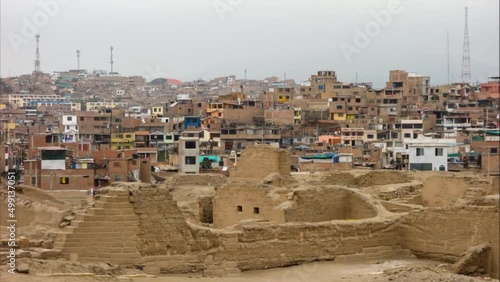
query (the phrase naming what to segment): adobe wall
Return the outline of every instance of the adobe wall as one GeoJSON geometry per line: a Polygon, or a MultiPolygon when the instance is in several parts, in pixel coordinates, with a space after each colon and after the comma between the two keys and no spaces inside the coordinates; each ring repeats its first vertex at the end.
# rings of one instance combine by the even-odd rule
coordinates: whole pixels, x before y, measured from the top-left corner
{"type": "MultiPolygon", "coordinates": [[[[247,270],[286,266],[309,261],[354,257],[361,259],[378,257],[373,252],[396,254],[400,248],[409,249],[420,256],[454,262],[468,247],[487,242],[493,246],[490,265],[494,276],[498,277],[499,251],[499,219],[497,207],[458,208],[450,209],[432,209],[416,212],[395,214],[385,211],[381,204],[367,196],[361,195],[360,201],[366,201],[375,211],[377,217],[355,220],[338,220],[323,222],[278,223],[262,222],[246,222],[227,229],[211,229],[187,223],[168,189],[148,184],[119,183],[116,191],[109,191],[89,213],[72,222],[71,234],[67,235],[63,251],[64,257],[91,262],[108,262],[120,264],[144,264],[146,273],[186,273],[202,271],[209,276],[219,276],[247,270]]],[[[266,189],[258,188],[262,198],[272,199],[288,194],[267,194],[266,189]]],[[[249,188],[231,188],[233,198],[243,194],[241,199],[246,201],[244,192],[249,188]]],[[[264,205],[260,213],[271,212],[264,205]]],[[[215,217],[219,216],[215,205],[215,217]]]]}
{"type": "Polygon", "coordinates": [[[218,189],[217,194],[213,201],[214,218],[214,225],[218,228],[234,225],[242,220],[254,219],[255,220],[267,220],[275,222],[285,222],[285,216],[282,209],[276,207],[286,200],[286,194],[289,192],[285,189],[280,189],[265,185],[258,185],[250,183],[231,182],[218,189]],[[259,208],[259,214],[254,214],[254,208],[259,208]],[[242,210],[238,212],[238,206],[241,206],[242,210]]]}
{"type": "Polygon", "coordinates": [[[363,253],[363,249],[371,247],[386,246],[396,249],[399,242],[397,224],[390,220],[385,221],[378,219],[366,219],[357,221],[337,221],[317,223],[303,223],[269,224],[263,223],[245,224],[240,227],[241,232],[238,236],[239,245],[238,266],[241,270],[263,269],[286,266],[308,261],[323,260],[334,260],[337,256],[363,253]]]}
{"type": "Polygon", "coordinates": [[[458,178],[456,177],[452,177],[434,176],[429,178],[424,182],[422,190],[421,189],[422,202],[424,206],[432,207],[445,206],[453,204],[457,199],[461,197],[470,186],[463,177],[458,178]]]}
{"type": "Polygon", "coordinates": [[[375,217],[377,213],[371,204],[359,194],[351,190],[330,186],[321,186],[314,189],[295,190],[293,193],[293,204],[285,210],[286,222],[318,222],[342,219],[359,219],[375,217]]]}
{"type": "Polygon", "coordinates": [[[289,151],[275,148],[269,145],[252,145],[243,150],[241,156],[233,170],[231,171],[230,178],[235,179],[244,179],[261,180],[271,173],[276,172],[282,175],[290,175],[291,160],[289,151]]]}
{"type": "Polygon", "coordinates": [[[405,248],[409,249],[420,257],[452,262],[456,261],[462,253],[470,247],[484,243],[490,243],[492,247],[490,262],[490,270],[493,278],[498,278],[500,273],[499,268],[499,213],[497,207],[454,207],[449,209],[439,208],[432,208],[419,212],[413,212],[403,217],[401,221],[401,245],[405,248]]]}

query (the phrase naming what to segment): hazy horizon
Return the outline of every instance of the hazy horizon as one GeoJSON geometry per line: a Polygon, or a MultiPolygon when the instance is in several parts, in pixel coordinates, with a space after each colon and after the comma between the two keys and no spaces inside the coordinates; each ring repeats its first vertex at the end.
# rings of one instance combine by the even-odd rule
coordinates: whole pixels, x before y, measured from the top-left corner
{"type": "Polygon", "coordinates": [[[186,81],[232,75],[242,79],[246,68],[248,79],[261,79],[271,76],[293,78],[297,82],[304,81],[319,70],[335,70],[340,81],[355,82],[357,72],[358,82],[373,82],[376,87],[383,87],[391,69],[399,69],[430,76],[432,85],[447,83],[447,33],[449,33],[451,82],[461,81],[461,73],[464,31],[464,7],[468,6],[472,82],[485,81],[488,76],[499,76],[499,0],[460,0],[451,2],[423,0],[351,1],[301,0],[193,0],[189,1],[167,0],[132,1],[128,0],[97,1],[93,0],[2,0],[0,8],[1,63],[0,76],[4,77],[30,73],[34,70],[35,40],[26,26],[32,25],[40,35],[41,70],[48,73],[77,68],[76,49],[81,50],[80,68],[90,71],[94,69],[110,70],[110,46],[114,46],[114,70],[123,75],[143,75],[149,80],[159,77],[175,78],[186,81]],[[379,21],[379,27],[363,46],[355,44],[356,28],[362,30],[376,22],[373,14],[384,13],[388,10],[392,17],[385,23],[379,21]],[[357,51],[348,58],[342,50],[342,46],[356,47],[357,51]],[[392,14],[388,4],[399,8],[392,14]]]}

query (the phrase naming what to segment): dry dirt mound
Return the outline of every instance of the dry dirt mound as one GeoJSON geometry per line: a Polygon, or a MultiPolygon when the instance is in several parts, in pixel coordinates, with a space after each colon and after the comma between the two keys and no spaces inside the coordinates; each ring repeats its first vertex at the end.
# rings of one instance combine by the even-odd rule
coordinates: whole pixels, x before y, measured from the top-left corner
{"type": "Polygon", "coordinates": [[[298,181],[293,178],[289,176],[284,176],[278,173],[271,173],[266,177],[264,178],[262,182],[263,184],[267,184],[278,187],[289,187],[298,183],[298,181]]]}
{"type": "Polygon", "coordinates": [[[331,173],[323,177],[321,181],[325,184],[336,185],[351,187],[366,187],[376,185],[383,185],[405,183],[410,182],[409,178],[406,174],[402,172],[390,171],[372,171],[357,177],[350,172],[338,173],[331,173]]]}
{"type": "Polygon", "coordinates": [[[407,282],[420,281],[432,281],[455,282],[465,282],[488,281],[499,281],[488,277],[473,277],[451,273],[452,271],[449,265],[442,264],[444,265],[432,265],[414,266],[410,266],[394,269],[384,271],[384,275],[388,281],[403,281],[407,282]]]}
{"type": "Polygon", "coordinates": [[[357,182],[360,187],[364,187],[376,185],[383,185],[394,184],[405,183],[410,182],[408,175],[403,172],[389,171],[386,172],[382,171],[373,171],[357,178],[357,182]]]}
{"type": "MultiPolygon", "coordinates": [[[[56,273],[75,274],[82,273],[100,275],[108,275],[113,276],[124,275],[141,274],[142,270],[125,268],[124,267],[107,263],[85,263],[73,262],[62,259],[52,260],[46,260],[27,258],[22,258],[17,261],[17,265],[23,264],[27,264],[29,268],[29,275],[39,275],[56,273]]],[[[71,277],[66,277],[67,281],[72,281],[71,277]]],[[[2,275],[12,275],[10,274],[2,273],[2,275]]],[[[48,277],[46,278],[49,280],[52,278],[48,277]]],[[[30,276],[22,276],[26,278],[30,276]]]]}
{"type": "Polygon", "coordinates": [[[199,175],[176,175],[171,177],[167,180],[167,184],[172,186],[193,185],[211,186],[222,185],[227,182],[227,177],[223,175],[219,174],[201,174],[199,175]]]}
{"type": "Polygon", "coordinates": [[[350,173],[330,173],[322,178],[322,182],[325,184],[336,185],[351,187],[356,187],[358,186],[358,182],[355,176],[350,173]]]}

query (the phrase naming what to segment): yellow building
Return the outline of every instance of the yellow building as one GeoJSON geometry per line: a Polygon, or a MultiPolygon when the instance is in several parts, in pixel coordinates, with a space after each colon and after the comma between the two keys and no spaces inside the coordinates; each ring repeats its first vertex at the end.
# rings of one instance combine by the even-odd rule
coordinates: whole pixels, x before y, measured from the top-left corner
{"type": "Polygon", "coordinates": [[[154,106],[153,108],[152,106],[151,114],[152,118],[160,117],[164,117],[164,107],[162,106],[154,106]]]}
{"type": "Polygon", "coordinates": [[[14,122],[6,122],[1,124],[2,131],[4,135],[5,141],[5,142],[12,143],[15,141],[15,133],[16,123],[14,122]]]}
{"type": "Polygon", "coordinates": [[[221,103],[214,102],[212,103],[208,103],[207,108],[207,113],[210,113],[216,110],[219,110],[221,112],[223,111],[224,105],[225,104],[221,103]]]}
{"type": "Polygon", "coordinates": [[[334,113],[333,116],[333,120],[346,120],[346,114],[344,113],[334,113]]]}
{"type": "Polygon", "coordinates": [[[278,97],[277,102],[280,103],[289,103],[291,98],[291,95],[278,95],[278,97]]]}
{"type": "Polygon", "coordinates": [[[111,136],[111,149],[113,150],[130,149],[134,149],[135,133],[113,133],[111,136]]]}
{"type": "Polygon", "coordinates": [[[6,108],[6,104],[2,103],[0,103],[0,110],[5,109],[6,108]]]}

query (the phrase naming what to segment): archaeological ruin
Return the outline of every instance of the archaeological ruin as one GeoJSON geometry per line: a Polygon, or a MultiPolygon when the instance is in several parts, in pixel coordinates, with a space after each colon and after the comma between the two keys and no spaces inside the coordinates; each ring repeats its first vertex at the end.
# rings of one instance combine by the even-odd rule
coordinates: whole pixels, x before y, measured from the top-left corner
{"type": "MultiPolygon", "coordinates": [[[[64,192],[50,193],[28,186],[22,186],[17,198],[18,226],[18,257],[30,260],[56,260],[61,263],[107,263],[136,269],[147,275],[198,273],[208,277],[230,277],[240,275],[244,271],[284,267],[318,261],[351,262],[379,261],[411,257],[450,265],[450,273],[499,278],[499,177],[435,171],[427,172],[412,172],[369,170],[338,171],[323,173],[290,173],[290,156],[288,152],[265,145],[255,145],[244,150],[229,177],[211,174],[173,176],[162,183],[115,183],[95,197],[87,196],[83,198],[64,196],[64,192]]],[[[7,263],[5,253],[8,249],[8,239],[2,231],[2,266],[7,263]]],[[[2,190],[2,211],[8,200],[6,192],[2,190]]],[[[7,225],[7,214],[1,213],[2,226],[7,225]]]]}

